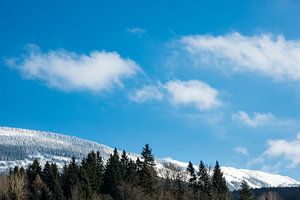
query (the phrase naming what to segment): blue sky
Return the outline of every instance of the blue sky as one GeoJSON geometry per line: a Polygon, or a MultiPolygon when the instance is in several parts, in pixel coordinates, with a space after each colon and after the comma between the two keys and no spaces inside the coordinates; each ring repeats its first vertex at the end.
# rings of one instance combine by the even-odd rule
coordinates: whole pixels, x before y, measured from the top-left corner
{"type": "Polygon", "coordinates": [[[291,0],[237,1],[91,1],[87,3],[82,1],[11,1],[0,0],[0,121],[1,125],[58,132],[77,136],[129,151],[139,152],[145,143],[150,143],[157,157],[171,157],[177,160],[198,162],[203,159],[208,165],[218,160],[224,165],[275,172],[291,176],[299,180],[300,158],[299,91],[300,69],[300,2],[291,0]]]}

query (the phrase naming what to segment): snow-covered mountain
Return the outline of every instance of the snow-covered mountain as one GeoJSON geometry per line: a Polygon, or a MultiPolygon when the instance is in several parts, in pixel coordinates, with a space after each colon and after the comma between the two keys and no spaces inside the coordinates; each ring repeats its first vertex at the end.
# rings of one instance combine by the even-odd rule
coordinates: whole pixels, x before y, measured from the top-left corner
{"type": "MultiPolygon", "coordinates": [[[[78,159],[80,159],[87,155],[91,150],[100,151],[104,160],[106,160],[112,152],[113,148],[94,142],[70,136],[48,132],[28,130],[24,129],[4,127],[0,127],[0,173],[7,172],[11,168],[17,165],[20,166],[26,166],[36,158],[40,159],[41,163],[48,161],[55,162],[60,166],[69,161],[72,156],[74,156],[78,159]]],[[[269,187],[278,187],[283,186],[287,187],[300,186],[300,182],[297,181],[287,176],[277,175],[263,172],[244,169],[238,169],[231,167],[221,167],[228,185],[231,190],[238,189],[242,180],[247,181],[250,186],[254,188],[269,187]]],[[[185,170],[188,164],[168,158],[162,159],[156,158],[158,175],[163,176],[167,170],[174,174],[176,170],[180,172],[186,177],[185,170]]],[[[132,159],[136,159],[138,155],[133,153],[128,154],[132,159]]]]}

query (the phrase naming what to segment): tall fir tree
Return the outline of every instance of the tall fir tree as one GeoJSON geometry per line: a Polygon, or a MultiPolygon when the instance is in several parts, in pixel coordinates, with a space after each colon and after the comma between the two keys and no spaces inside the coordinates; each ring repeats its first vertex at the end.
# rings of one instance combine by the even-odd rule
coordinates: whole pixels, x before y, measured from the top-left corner
{"type": "Polygon", "coordinates": [[[226,181],[224,177],[219,164],[217,160],[216,163],[213,174],[212,179],[212,180],[213,198],[211,199],[216,200],[227,200],[231,199],[230,192],[227,186],[226,181]]]}
{"type": "Polygon", "coordinates": [[[184,186],[182,179],[181,174],[178,173],[175,178],[174,185],[174,195],[176,200],[183,200],[184,198],[185,189],[184,186]]]}
{"type": "Polygon", "coordinates": [[[195,198],[198,196],[198,189],[197,176],[196,171],[191,161],[190,160],[187,167],[187,171],[189,176],[188,182],[189,186],[189,188],[192,192],[195,198]]]}
{"type": "Polygon", "coordinates": [[[82,168],[82,165],[80,168],[80,173],[79,171],[80,177],[81,193],[79,199],[81,199],[90,200],[92,197],[92,190],[90,182],[89,177],[86,170],[82,168]]]}
{"type": "Polygon", "coordinates": [[[71,161],[68,165],[66,164],[64,165],[61,176],[61,182],[64,195],[68,200],[70,199],[74,199],[76,197],[72,197],[72,191],[76,188],[74,188],[79,182],[79,167],[77,166],[75,157],[72,157],[71,161]]]}
{"type": "Polygon", "coordinates": [[[210,176],[207,169],[202,161],[200,161],[198,175],[198,182],[200,197],[199,195],[200,200],[211,200],[212,198],[212,185],[210,176]]]}
{"type": "Polygon", "coordinates": [[[120,186],[122,179],[122,167],[117,149],[115,147],[113,154],[111,154],[109,159],[108,159],[106,164],[105,171],[103,179],[103,192],[104,194],[108,194],[114,199],[120,199],[120,194],[118,186],[119,187],[120,186]]]}
{"type": "Polygon", "coordinates": [[[155,168],[154,169],[155,164],[154,157],[152,153],[152,149],[150,148],[149,144],[146,144],[143,149],[141,153],[141,159],[142,161],[143,162],[139,163],[139,182],[140,186],[144,189],[145,194],[152,196],[154,196],[156,192],[157,188],[156,178],[157,176],[155,168]]]}
{"type": "Polygon", "coordinates": [[[239,191],[239,200],[254,200],[254,197],[251,191],[249,186],[246,181],[243,180],[241,184],[241,189],[239,191]]]}
{"type": "Polygon", "coordinates": [[[28,182],[29,198],[30,199],[34,199],[34,197],[38,194],[35,194],[39,191],[37,191],[35,186],[36,178],[40,184],[41,180],[42,181],[40,177],[42,169],[42,168],[38,160],[36,159],[35,159],[32,164],[30,164],[27,168],[26,173],[28,182]],[[40,176],[37,178],[35,177],[40,176]]]}

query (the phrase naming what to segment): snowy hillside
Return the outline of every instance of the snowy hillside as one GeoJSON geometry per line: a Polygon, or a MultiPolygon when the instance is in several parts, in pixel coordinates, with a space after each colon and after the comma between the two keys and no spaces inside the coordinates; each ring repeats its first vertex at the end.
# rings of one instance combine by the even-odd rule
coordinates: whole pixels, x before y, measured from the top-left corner
{"type": "MultiPolygon", "coordinates": [[[[107,146],[75,137],[48,132],[36,131],[16,128],[0,127],[0,172],[6,172],[15,165],[27,166],[33,159],[38,158],[43,163],[47,161],[55,162],[61,166],[73,156],[80,159],[92,150],[100,151],[104,161],[108,158],[113,149],[107,146]]],[[[276,175],[263,172],[243,169],[238,169],[231,167],[221,167],[230,189],[233,190],[238,188],[242,180],[246,180],[250,186],[254,188],[267,187],[275,187],[284,186],[288,187],[300,185],[300,182],[286,176],[276,175]]],[[[156,159],[158,172],[162,177],[166,170],[174,171],[175,169],[184,172],[188,163],[186,163],[167,158],[163,159],[156,159]]],[[[130,157],[134,159],[139,155],[131,153],[130,157]]]]}

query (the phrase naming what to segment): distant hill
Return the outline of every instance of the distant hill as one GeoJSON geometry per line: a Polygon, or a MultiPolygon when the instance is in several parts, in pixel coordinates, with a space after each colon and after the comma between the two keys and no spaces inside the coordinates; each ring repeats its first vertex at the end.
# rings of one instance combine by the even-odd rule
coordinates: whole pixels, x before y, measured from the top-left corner
{"type": "MultiPolygon", "coordinates": [[[[114,149],[105,145],[75,137],[48,132],[38,131],[16,128],[4,127],[0,127],[0,172],[4,173],[14,166],[26,166],[33,161],[33,159],[38,158],[43,164],[47,161],[55,162],[62,167],[64,163],[69,161],[73,155],[76,159],[81,159],[91,151],[99,151],[104,160],[107,160],[114,149]]],[[[237,190],[239,187],[242,180],[245,180],[252,188],[275,187],[289,187],[300,186],[300,182],[297,181],[287,176],[276,175],[259,171],[243,169],[239,169],[231,167],[221,167],[227,182],[228,186],[231,190],[237,190]]],[[[160,172],[167,170],[171,171],[175,169],[185,171],[188,164],[168,158],[162,159],[156,158],[156,169],[160,172]]],[[[129,155],[132,159],[136,159],[138,155],[134,153],[129,153],[129,155]]]]}

